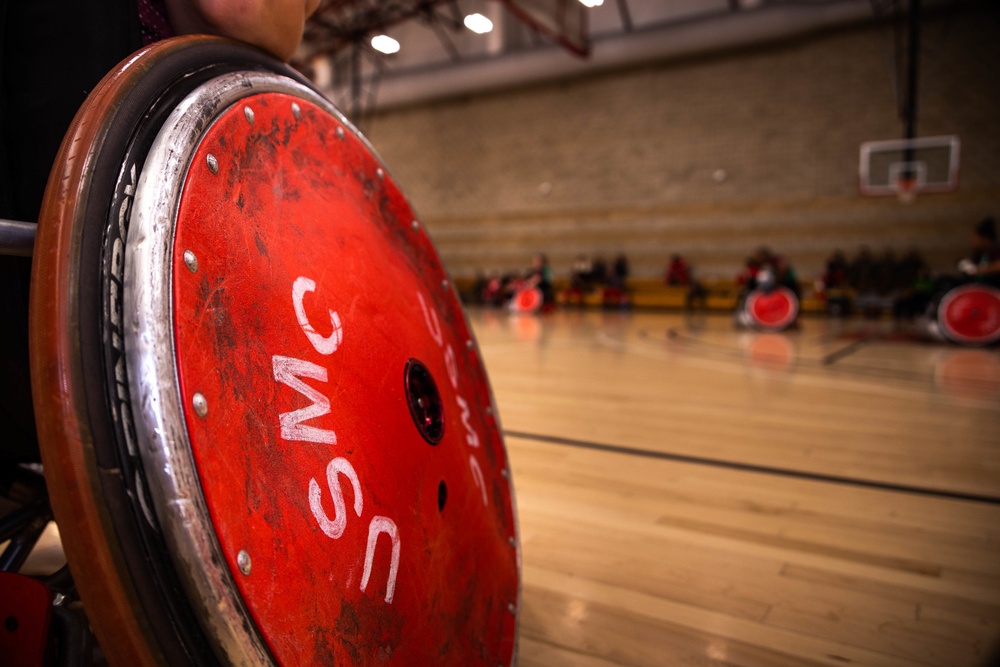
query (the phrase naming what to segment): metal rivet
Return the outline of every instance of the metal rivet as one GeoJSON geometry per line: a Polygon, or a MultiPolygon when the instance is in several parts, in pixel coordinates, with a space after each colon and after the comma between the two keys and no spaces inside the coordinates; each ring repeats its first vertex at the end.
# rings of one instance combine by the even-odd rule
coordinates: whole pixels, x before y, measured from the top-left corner
{"type": "Polygon", "coordinates": [[[294,118],[298,121],[300,118],[301,110],[299,105],[293,102],[291,106],[294,118]]]}
{"type": "Polygon", "coordinates": [[[195,393],[193,397],[192,402],[195,411],[198,416],[203,417],[207,416],[208,412],[208,406],[205,397],[200,393],[195,393]]]}
{"type": "Polygon", "coordinates": [[[255,116],[253,110],[248,106],[244,106],[244,114],[247,121],[252,124],[255,120],[255,116]]]}
{"type": "Polygon", "coordinates": [[[447,279],[443,279],[445,280],[442,280],[442,288],[447,289],[449,288],[449,282],[447,279]]]}
{"type": "Polygon", "coordinates": [[[514,537],[511,535],[508,539],[510,546],[515,547],[516,547],[516,541],[514,537]]]}
{"type": "Polygon", "coordinates": [[[474,345],[474,344],[473,340],[469,339],[466,341],[466,345],[467,349],[473,349],[474,345]]]}
{"type": "Polygon", "coordinates": [[[219,170],[219,163],[216,157],[212,154],[208,154],[206,159],[207,165],[210,171],[213,175],[218,174],[219,170]]]}
{"type": "Polygon", "coordinates": [[[237,563],[241,573],[247,576],[251,574],[252,566],[251,558],[247,551],[243,550],[240,550],[237,557],[237,563]]]}
{"type": "Polygon", "coordinates": [[[419,223],[417,220],[413,220],[411,224],[412,228],[414,231],[418,231],[420,227],[419,223]]]}
{"type": "Polygon", "coordinates": [[[183,254],[183,259],[186,267],[193,273],[197,272],[198,268],[198,261],[196,255],[190,250],[185,250],[183,254]]]}
{"type": "Polygon", "coordinates": [[[500,471],[501,476],[505,479],[509,479],[509,473],[507,469],[501,469],[501,473],[500,471]]]}
{"type": "Polygon", "coordinates": [[[514,614],[516,614],[516,606],[512,603],[508,603],[508,609],[509,613],[514,614]]]}
{"type": "Polygon", "coordinates": [[[345,134],[343,128],[341,127],[337,127],[336,130],[336,135],[338,139],[344,139],[345,134]]]}
{"type": "Polygon", "coordinates": [[[492,406],[487,406],[485,409],[486,414],[489,415],[493,415],[493,411],[494,413],[492,406]]]}
{"type": "Polygon", "coordinates": [[[377,168],[376,173],[377,176],[379,180],[383,180],[384,178],[384,170],[381,168],[377,168]]]}

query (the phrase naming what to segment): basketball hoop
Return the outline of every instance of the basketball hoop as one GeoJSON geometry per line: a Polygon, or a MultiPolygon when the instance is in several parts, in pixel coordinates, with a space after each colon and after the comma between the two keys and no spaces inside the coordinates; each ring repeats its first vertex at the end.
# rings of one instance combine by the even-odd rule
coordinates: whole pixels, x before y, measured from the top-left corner
{"type": "Polygon", "coordinates": [[[901,177],[895,181],[895,188],[899,202],[905,204],[911,204],[915,201],[919,184],[918,179],[911,177],[901,177]]]}

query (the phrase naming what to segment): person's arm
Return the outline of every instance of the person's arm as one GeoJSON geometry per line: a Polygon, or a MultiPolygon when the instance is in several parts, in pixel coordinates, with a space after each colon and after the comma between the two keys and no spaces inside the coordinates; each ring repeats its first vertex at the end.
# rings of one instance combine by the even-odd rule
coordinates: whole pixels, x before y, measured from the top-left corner
{"type": "Polygon", "coordinates": [[[207,33],[233,38],[257,46],[286,61],[292,56],[301,39],[306,18],[314,12],[320,0],[165,0],[169,20],[177,34],[207,33]]]}

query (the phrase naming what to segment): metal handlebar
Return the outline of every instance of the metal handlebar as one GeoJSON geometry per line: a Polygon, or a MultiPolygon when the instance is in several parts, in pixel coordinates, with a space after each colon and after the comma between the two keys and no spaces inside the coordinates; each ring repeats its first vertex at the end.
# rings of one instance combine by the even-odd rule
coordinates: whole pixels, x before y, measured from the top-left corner
{"type": "Polygon", "coordinates": [[[28,257],[32,256],[37,227],[37,223],[0,219],[0,255],[28,257]]]}

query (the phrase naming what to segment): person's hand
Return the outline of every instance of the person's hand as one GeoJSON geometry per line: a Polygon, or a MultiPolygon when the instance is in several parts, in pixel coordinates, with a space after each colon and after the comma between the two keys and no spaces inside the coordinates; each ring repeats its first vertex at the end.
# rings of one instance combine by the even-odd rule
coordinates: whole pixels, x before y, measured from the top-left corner
{"type": "Polygon", "coordinates": [[[165,0],[169,20],[177,34],[207,33],[232,38],[257,46],[286,61],[292,56],[302,37],[305,21],[316,9],[320,0],[165,0]]]}

